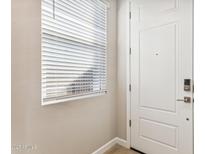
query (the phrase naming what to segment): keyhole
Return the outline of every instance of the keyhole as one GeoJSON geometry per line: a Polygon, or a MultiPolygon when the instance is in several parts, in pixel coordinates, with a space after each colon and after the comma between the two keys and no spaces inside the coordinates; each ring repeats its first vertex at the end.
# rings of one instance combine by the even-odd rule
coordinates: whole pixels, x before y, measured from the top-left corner
{"type": "Polygon", "coordinates": [[[155,55],[158,56],[160,54],[156,52],[155,55]]]}
{"type": "Polygon", "coordinates": [[[189,121],[189,118],[186,118],[187,121],[189,121]]]}

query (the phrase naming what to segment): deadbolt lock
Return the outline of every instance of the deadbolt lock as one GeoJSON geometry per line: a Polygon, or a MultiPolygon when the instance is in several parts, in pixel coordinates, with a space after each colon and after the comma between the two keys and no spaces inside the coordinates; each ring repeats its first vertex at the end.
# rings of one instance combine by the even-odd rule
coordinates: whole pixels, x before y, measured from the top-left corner
{"type": "Polygon", "coordinates": [[[177,101],[182,101],[186,103],[191,103],[191,97],[184,97],[184,99],[177,99],[177,101]]]}
{"type": "Polygon", "coordinates": [[[191,79],[184,79],[184,91],[191,91],[191,79]]]}

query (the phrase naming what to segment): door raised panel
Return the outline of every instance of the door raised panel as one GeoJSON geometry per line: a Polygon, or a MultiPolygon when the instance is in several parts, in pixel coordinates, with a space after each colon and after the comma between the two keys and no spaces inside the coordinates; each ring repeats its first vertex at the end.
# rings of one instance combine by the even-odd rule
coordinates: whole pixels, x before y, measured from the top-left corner
{"type": "Polygon", "coordinates": [[[142,138],[142,139],[151,141],[152,142],[156,142],[163,145],[163,146],[167,146],[173,148],[177,148],[177,128],[178,127],[167,124],[166,124],[159,122],[154,121],[142,118],[140,120],[139,126],[140,124],[140,135],[142,138]]]}
{"type": "Polygon", "coordinates": [[[172,23],[172,24],[161,25],[156,27],[149,28],[140,32],[140,91],[139,89],[140,95],[140,106],[143,107],[151,108],[173,112],[177,111],[176,110],[176,51],[176,24],[172,23]]]}
{"type": "Polygon", "coordinates": [[[150,0],[140,0],[139,3],[139,9],[140,19],[144,21],[146,20],[150,20],[154,18],[152,17],[157,17],[159,15],[164,15],[166,13],[170,13],[174,12],[178,9],[179,5],[179,1],[177,0],[154,0],[153,3],[150,3],[150,0]]]}

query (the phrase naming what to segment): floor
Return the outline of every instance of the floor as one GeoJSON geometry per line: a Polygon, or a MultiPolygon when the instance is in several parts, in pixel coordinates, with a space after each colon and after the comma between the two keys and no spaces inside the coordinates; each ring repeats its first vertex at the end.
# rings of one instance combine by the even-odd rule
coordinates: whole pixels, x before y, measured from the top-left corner
{"type": "Polygon", "coordinates": [[[111,148],[111,149],[104,153],[105,154],[141,154],[139,153],[129,149],[127,149],[119,145],[115,145],[115,146],[111,148]]]}

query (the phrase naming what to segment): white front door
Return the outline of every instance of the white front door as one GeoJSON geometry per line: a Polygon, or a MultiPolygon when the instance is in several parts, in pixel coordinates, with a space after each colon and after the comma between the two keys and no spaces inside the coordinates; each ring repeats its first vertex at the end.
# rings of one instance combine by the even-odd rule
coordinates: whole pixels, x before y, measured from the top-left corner
{"type": "Polygon", "coordinates": [[[130,4],[131,16],[130,25],[131,51],[131,61],[130,65],[131,69],[131,84],[132,88],[131,93],[131,147],[148,154],[193,154],[193,90],[192,86],[193,82],[192,61],[193,46],[192,41],[192,28],[193,0],[132,0],[130,4]]]}

